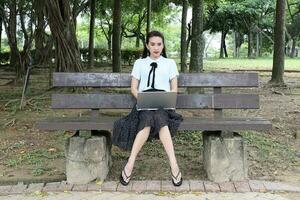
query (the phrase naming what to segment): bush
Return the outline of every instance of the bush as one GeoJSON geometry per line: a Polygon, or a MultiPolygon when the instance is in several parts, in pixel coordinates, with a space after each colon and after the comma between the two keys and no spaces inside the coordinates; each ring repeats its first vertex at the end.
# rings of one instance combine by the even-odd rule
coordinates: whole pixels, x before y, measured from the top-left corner
{"type": "MultiPolygon", "coordinates": [[[[123,49],[125,50],[121,50],[121,58],[124,64],[132,65],[134,60],[135,60],[141,57],[142,53],[142,50],[140,49],[123,49]]],[[[109,56],[109,52],[108,49],[102,48],[95,48],[94,51],[95,60],[101,62],[110,60],[109,56]]],[[[80,50],[81,58],[83,62],[87,62],[88,60],[88,48],[81,48],[80,50]]]]}
{"type": "Polygon", "coordinates": [[[0,60],[1,64],[5,64],[9,63],[10,53],[11,52],[4,52],[0,53],[0,60]]]}
{"type": "Polygon", "coordinates": [[[123,49],[125,50],[121,50],[121,54],[124,65],[126,63],[131,66],[133,64],[133,60],[134,61],[141,57],[142,53],[142,50],[140,49],[123,49]]]}

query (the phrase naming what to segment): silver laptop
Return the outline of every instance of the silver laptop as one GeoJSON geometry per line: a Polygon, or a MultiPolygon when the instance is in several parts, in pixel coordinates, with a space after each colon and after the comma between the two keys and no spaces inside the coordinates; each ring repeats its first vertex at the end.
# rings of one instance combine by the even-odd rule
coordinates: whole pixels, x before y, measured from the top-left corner
{"type": "Polygon", "coordinates": [[[137,103],[137,110],[158,110],[159,108],[170,109],[175,109],[176,106],[177,92],[138,92],[137,103]]]}

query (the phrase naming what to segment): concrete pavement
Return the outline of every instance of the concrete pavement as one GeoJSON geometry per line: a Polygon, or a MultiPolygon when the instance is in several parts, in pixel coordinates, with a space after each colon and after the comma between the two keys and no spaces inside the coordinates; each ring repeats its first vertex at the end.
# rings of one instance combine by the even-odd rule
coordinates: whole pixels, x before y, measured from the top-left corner
{"type": "Polygon", "coordinates": [[[250,192],[244,193],[203,193],[199,192],[191,193],[163,193],[139,194],[135,193],[115,192],[67,192],[53,193],[35,192],[37,193],[26,194],[12,195],[4,196],[0,196],[0,200],[109,200],[169,200],[167,199],[175,200],[296,200],[296,198],[300,199],[300,195],[295,197],[294,199],[282,196],[281,194],[263,193],[250,192]]]}

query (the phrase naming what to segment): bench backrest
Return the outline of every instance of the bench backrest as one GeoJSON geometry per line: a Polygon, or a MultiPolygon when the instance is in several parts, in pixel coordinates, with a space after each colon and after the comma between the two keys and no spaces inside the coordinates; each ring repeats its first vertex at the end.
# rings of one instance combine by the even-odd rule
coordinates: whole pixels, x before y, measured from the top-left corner
{"type": "MultiPolygon", "coordinates": [[[[218,110],[225,109],[252,109],[259,108],[259,96],[256,94],[234,94],[222,93],[222,88],[235,87],[258,87],[258,73],[180,73],[178,80],[178,87],[198,87],[213,88],[213,93],[205,94],[178,94],[177,101],[177,109],[196,108],[205,108],[218,110]]],[[[129,94],[115,94],[101,93],[75,94],[52,94],[52,108],[59,109],[71,108],[76,109],[101,109],[124,108],[132,108],[135,102],[134,98],[129,94]]],[[[93,87],[97,88],[106,87],[115,88],[126,87],[130,87],[131,76],[127,73],[53,73],[53,87],[93,87]]]]}

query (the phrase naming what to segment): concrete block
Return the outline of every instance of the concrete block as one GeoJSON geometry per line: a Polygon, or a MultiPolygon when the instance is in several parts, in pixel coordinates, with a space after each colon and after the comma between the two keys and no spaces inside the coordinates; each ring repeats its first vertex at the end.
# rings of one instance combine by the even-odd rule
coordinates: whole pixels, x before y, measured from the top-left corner
{"type": "Polygon", "coordinates": [[[145,181],[131,181],[132,183],[132,187],[131,191],[134,192],[140,193],[142,192],[146,192],[147,186],[147,182],[145,181]]]}
{"type": "Polygon", "coordinates": [[[262,181],[254,180],[250,180],[249,183],[249,185],[252,191],[255,192],[266,192],[266,189],[262,181]]]}
{"type": "Polygon", "coordinates": [[[147,191],[150,192],[160,192],[161,190],[161,181],[155,180],[151,180],[153,181],[147,181],[147,191]]]}
{"type": "Polygon", "coordinates": [[[190,181],[186,180],[183,180],[182,185],[178,187],[175,187],[176,192],[189,192],[190,190],[190,181]]]}
{"type": "Polygon", "coordinates": [[[227,138],[221,137],[221,132],[215,131],[205,131],[203,134],[203,151],[204,167],[206,171],[209,181],[219,182],[238,181],[246,180],[248,177],[248,173],[247,158],[246,147],[243,139],[239,134],[234,134],[233,138],[229,137],[227,138]]]}
{"type": "Polygon", "coordinates": [[[52,183],[48,183],[43,187],[42,191],[45,192],[54,192],[58,191],[59,188],[61,184],[60,182],[50,182],[52,183]]]}
{"type": "Polygon", "coordinates": [[[175,186],[173,185],[171,181],[168,181],[164,180],[162,181],[161,182],[161,191],[164,192],[176,192],[175,186]]]}
{"type": "Polygon", "coordinates": [[[93,136],[89,138],[80,137],[76,136],[67,139],[65,147],[66,163],[66,170],[67,182],[71,184],[86,184],[96,179],[103,181],[106,177],[109,171],[111,163],[111,142],[109,136],[100,135],[98,136],[93,136]]]}
{"type": "Polygon", "coordinates": [[[204,184],[203,181],[193,180],[188,181],[190,182],[190,190],[193,192],[205,192],[204,184]]]}
{"type": "Polygon", "coordinates": [[[211,182],[207,181],[204,181],[204,185],[206,193],[207,192],[220,192],[220,188],[218,183],[211,182]]]}
{"type": "Polygon", "coordinates": [[[231,182],[220,182],[219,184],[221,192],[234,192],[236,191],[233,183],[231,182]]]}
{"type": "Polygon", "coordinates": [[[131,192],[132,186],[132,182],[130,181],[128,185],[125,186],[120,183],[118,184],[117,188],[117,192],[131,192]]]}
{"type": "Polygon", "coordinates": [[[84,192],[87,191],[88,187],[88,184],[74,184],[73,189],[72,187],[72,191],[84,192]]]}
{"type": "Polygon", "coordinates": [[[102,191],[106,191],[115,192],[117,189],[118,183],[115,181],[107,181],[109,182],[105,182],[101,185],[101,189],[102,191]]]}
{"type": "Polygon", "coordinates": [[[248,181],[235,181],[234,184],[237,191],[237,192],[241,193],[242,192],[251,192],[250,186],[248,181]]]}
{"type": "Polygon", "coordinates": [[[24,192],[26,193],[41,192],[44,186],[44,183],[33,183],[29,185],[27,189],[26,188],[24,192]]]}
{"type": "Polygon", "coordinates": [[[22,182],[20,182],[16,185],[13,185],[10,191],[10,194],[20,194],[24,192],[27,187],[27,185],[22,182]]]}

